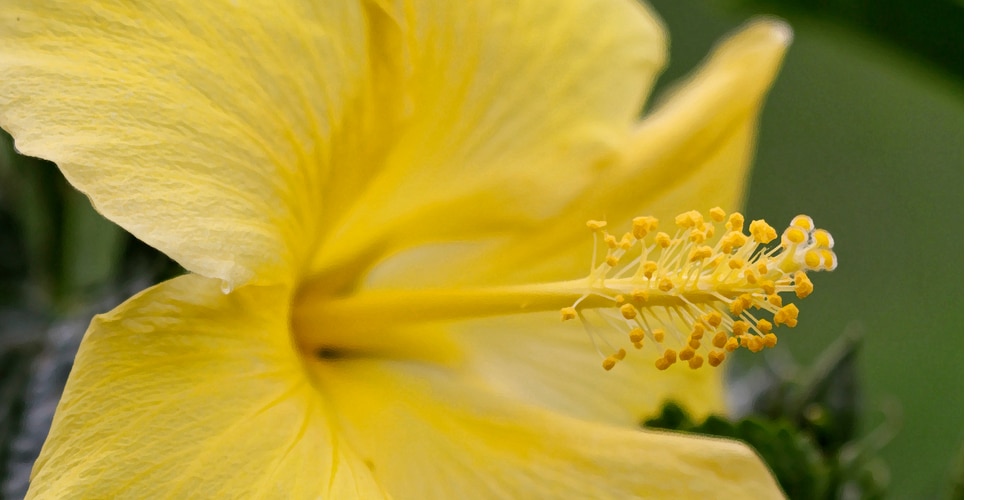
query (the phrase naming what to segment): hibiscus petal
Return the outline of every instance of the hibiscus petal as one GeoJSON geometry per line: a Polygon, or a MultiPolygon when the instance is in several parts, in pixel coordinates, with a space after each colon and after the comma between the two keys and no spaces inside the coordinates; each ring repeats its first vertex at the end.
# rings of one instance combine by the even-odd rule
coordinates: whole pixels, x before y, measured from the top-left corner
{"type": "Polygon", "coordinates": [[[667,400],[676,402],[696,417],[726,413],[721,369],[706,367],[692,371],[685,362],[664,371],[656,369],[653,362],[663,354],[650,340],[642,350],[636,350],[626,343],[626,335],[605,325],[603,335],[617,344],[607,345],[599,338],[591,339],[587,331],[578,321],[560,322],[556,313],[539,313],[456,323],[446,327],[467,361],[466,370],[481,377],[493,388],[521,401],[585,419],[617,424],[633,425],[652,417],[667,400]],[[604,358],[621,347],[627,348],[627,357],[608,372],[601,367],[604,358]]]}
{"type": "Polygon", "coordinates": [[[376,269],[370,286],[387,288],[404,282],[406,287],[515,284],[581,278],[589,272],[592,242],[584,223],[590,219],[607,219],[613,232],[621,234],[629,229],[634,216],[649,215],[661,218],[663,227],[670,228],[674,216],[692,209],[705,211],[718,205],[729,211],[740,209],[754,149],[754,141],[760,107],[777,73],[792,36],[789,26],[779,20],[767,19],[754,21],[718,45],[699,70],[671,92],[649,117],[644,119],[621,146],[621,158],[575,202],[540,228],[525,227],[514,235],[440,246],[420,247],[394,256],[381,266],[390,270],[376,269]]]}
{"type": "Polygon", "coordinates": [[[358,123],[345,123],[367,78],[366,33],[362,9],[355,2],[259,1],[191,3],[25,1],[5,2],[0,19],[0,125],[14,136],[20,152],[56,161],[70,182],[89,196],[99,212],[196,273],[225,280],[230,288],[247,282],[270,283],[283,279],[302,257],[316,221],[319,186],[324,185],[319,169],[329,169],[329,156],[351,157],[351,134],[360,134],[358,123]],[[330,138],[336,138],[336,151],[331,151],[330,138]]]}
{"type": "Polygon", "coordinates": [[[111,312],[95,319],[82,345],[47,440],[33,472],[30,494],[32,498],[140,498],[167,497],[292,498],[345,497],[373,498],[381,494],[365,465],[332,435],[325,416],[324,401],[313,390],[297,357],[287,330],[288,291],[274,288],[244,287],[229,295],[221,295],[218,280],[187,275],[148,289],[111,312]]]}
{"type": "Polygon", "coordinates": [[[422,1],[382,2],[382,9],[371,9],[373,51],[379,54],[384,96],[378,112],[393,137],[381,158],[363,167],[374,175],[360,196],[335,186],[331,199],[346,206],[331,214],[330,230],[310,269],[341,277],[357,269],[357,258],[366,252],[377,257],[420,242],[450,240],[535,225],[553,215],[587,185],[630,132],[664,59],[665,37],[652,15],[636,2],[612,0],[553,1],[502,1],[482,2],[422,1]]]}
{"type": "Polygon", "coordinates": [[[731,441],[612,427],[568,418],[512,402],[484,388],[431,365],[358,360],[338,362],[316,367],[320,384],[325,385],[339,425],[345,437],[371,467],[376,478],[394,498],[750,498],[754,499],[783,498],[777,485],[759,458],[747,446],[731,441]]]}

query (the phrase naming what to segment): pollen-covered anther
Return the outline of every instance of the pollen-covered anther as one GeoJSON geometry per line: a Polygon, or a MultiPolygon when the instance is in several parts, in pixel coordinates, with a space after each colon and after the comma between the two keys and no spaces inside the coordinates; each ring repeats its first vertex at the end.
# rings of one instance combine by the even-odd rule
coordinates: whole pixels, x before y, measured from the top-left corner
{"type": "Polygon", "coordinates": [[[665,330],[661,328],[655,328],[657,329],[653,329],[651,333],[653,337],[656,342],[663,342],[665,337],[665,330]]]}
{"type": "Polygon", "coordinates": [[[560,311],[562,321],[566,321],[576,319],[578,316],[577,311],[572,307],[563,307],[560,311]]]}
{"type": "Polygon", "coordinates": [[[692,369],[698,369],[703,365],[704,361],[703,357],[699,355],[696,355],[688,361],[689,367],[692,369]]]}
{"type": "Polygon", "coordinates": [[[691,346],[687,346],[681,350],[678,356],[680,360],[685,361],[692,359],[696,355],[695,350],[690,347],[691,346]]]}
{"type": "Polygon", "coordinates": [[[586,226],[591,230],[596,232],[601,230],[607,227],[607,222],[602,220],[590,220],[586,222],[586,226]]]}
{"type": "Polygon", "coordinates": [[[790,327],[794,327],[797,325],[797,321],[799,310],[795,304],[788,304],[777,311],[774,316],[774,323],[778,325],[784,324],[790,327]]]}
{"type": "Polygon", "coordinates": [[[766,334],[770,332],[773,328],[773,324],[765,319],[759,319],[756,325],[757,329],[762,333],[766,334]]]}
{"type": "Polygon", "coordinates": [[[630,294],[633,301],[637,304],[642,304],[648,302],[650,296],[648,290],[644,289],[634,289],[630,294]]]}
{"type": "Polygon", "coordinates": [[[636,318],[638,314],[638,311],[634,305],[627,303],[622,305],[619,309],[623,317],[628,320],[631,320],[636,318]]]}
{"type": "Polygon", "coordinates": [[[725,210],[720,207],[716,206],[709,210],[709,215],[712,220],[716,222],[721,222],[725,219],[726,215],[725,210]]]}
{"type": "Polygon", "coordinates": [[[799,271],[794,274],[795,290],[796,296],[801,299],[809,296],[813,292],[814,288],[813,284],[804,271],[799,271]]]}
{"type": "Polygon", "coordinates": [[[721,348],[725,347],[729,338],[727,334],[723,331],[719,331],[713,336],[712,343],[713,347],[721,348]]]}
{"type": "Polygon", "coordinates": [[[666,349],[662,357],[655,360],[654,364],[657,369],[661,370],[665,370],[677,362],[677,353],[672,349],[666,349]]]}
{"type": "Polygon", "coordinates": [[[756,336],[749,336],[746,340],[746,346],[750,351],[755,353],[763,350],[764,346],[764,341],[760,337],[756,336]]]}
{"type": "Polygon", "coordinates": [[[658,269],[658,264],[654,261],[645,261],[643,264],[643,276],[648,279],[651,279],[656,273],[658,269]]]}
{"type": "Polygon", "coordinates": [[[629,340],[634,343],[640,343],[645,336],[645,331],[640,328],[635,328],[629,332],[629,340]]]}
{"type": "Polygon", "coordinates": [[[662,248],[666,248],[670,246],[672,242],[672,238],[664,232],[657,232],[655,239],[656,243],[662,248]]]}
{"type": "Polygon", "coordinates": [[[712,248],[708,246],[700,246],[702,247],[697,247],[691,250],[689,254],[689,261],[694,262],[704,260],[712,256],[713,252],[712,248]]]}
{"type": "Polygon", "coordinates": [[[749,227],[749,231],[755,240],[763,244],[767,244],[777,238],[777,232],[774,228],[761,219],[752,221],[749,227]]]}
{"type": "Polygon", "coordinates": [[[608,255],[605,260],[605,262],[609,267],[613,267],[617,266],[619,262],[619,258],[613,255],[608,255]]]}
{"type": "Polygon", "coordinates": [[[713,367],[717,367],[724,361],[726,356],[725,353],[726,352],[714,350],[708,353],[708,359],[709,365],[713,367]]]}
{"type": "Polygon", "coordinates": [[[681,214],[675,217],[675,224],[681,228],[689,229],[691,228],[695,228],[704,223],[704,217],[700,212],[693,210],[681,214]]]}
{"type": "Polygon", "coordinates": [[[776,345],[778,340],[777,336],[773,333],[769,333],[763,336],[763,342],[766,348],[772,348],[776,345]]]}
{"type": "Polygon", "coordinates": [[[641,216],[633,219],[632,233],[636,239],[640,239],[644,238],[652,231],[657,230],[659,220],[650,216],[641,216]]]}
{"type": "Polygon", "coordinates": [[[730,216],[728,221],[725,226],[727,230],[735,232],[742,232],[745,221],[744,216],[738,212],[733,212],[730,216]]]}

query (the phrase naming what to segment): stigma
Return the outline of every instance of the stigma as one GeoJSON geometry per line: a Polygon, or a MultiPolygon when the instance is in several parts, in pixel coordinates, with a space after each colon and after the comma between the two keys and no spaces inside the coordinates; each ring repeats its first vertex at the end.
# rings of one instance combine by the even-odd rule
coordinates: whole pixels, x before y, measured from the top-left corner
{"type": "Polygon", "coordinates": [[[720,366],[730,354],[741,348],[754,352],[776,346],[780,329],[796,327],[800,309],[789,299],[806,299],[814,289],[807,272],[833,270],[838,266],[832,234],[816,227],[807,215],[797,215],[781,233],[762,219],[746,224],[742,213],[727,214],[718,206],[705,215],[695,210],[676,215],[671,232],[659,231],[660,221],[652,216],[635,217],[630,231],[618,236],[607,231],[606,221],[587,221],[587,227],[594,233],[593,257],[585,291],[574,302],[559,311],[563,321],[578,320],[584,325],[602,360],[603,369],[610,370],[625,359],[628,349],[657,349],[655,367],[663,371],[680,362],[692,369],[720,366]],[[594,327],[599,322],[606,327],[594,327]]]}

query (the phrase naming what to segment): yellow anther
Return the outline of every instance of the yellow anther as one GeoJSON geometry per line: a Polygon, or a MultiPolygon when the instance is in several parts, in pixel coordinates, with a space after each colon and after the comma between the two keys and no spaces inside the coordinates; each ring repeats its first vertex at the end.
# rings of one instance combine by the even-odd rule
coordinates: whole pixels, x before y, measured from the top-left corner
{"type": "Polygon", "coordinates": [[[722,208],[717,206],[709,210],[709,215],[713,221],[717,222],[721,222],[725,219],[726,213],[722,208]]]}
{"type": "Polygon", "coordinates": [[[634,305],[626,303],[620,307],[620,311],[622,315],[625,319],[630,320],[635,319],[638,313],[638,312],[634,305]]]}
{"type": "Polygon", "coordinates": [[[756,336],[750,336],[746,340],[746,345],[749,350],[754,353],[759,352],[764,349],[764,342],[760,337],[756,336]]]}
{"type": "Polygon", "coordinates": [[[632,233],[636,239],[643,239],[651,231],[656,229],[658,225],[658,219],[650,216],[634,217],[633,222],[632,233]]]}
{"type": "Polygon", "coordinates": [[[823,248],[832,249],[834,246],[834,241],[832,235],[828,231],[820,229],[816,229],[812,234],[813,239],[816,245],[823,248]]]}
{"type": "Polygon", "coordinates": [[[586,226],[593,231],[598,231],[605,228],[607,225],[607,221],[595,220],[590,220],[586,222],[586,226]]]}
{"type": "Polygon", "coordinates": [[[615,300],[616,306],[621,306],[625,303],[625,299],[624,295],[620,294],[619,294],[615,296],[615,300]]]}
{"type": "Polygon", "coordinates": [[[750,327],[749,323],[743,320],[738,320],[733,322],[732,328],[732,332],[734,336],[739,336],[745,334],[749,331],[750,327]]]}
{"type": "Polygon", "coordinates": [[[805,252],[804,258],[804,262],[807,268],[812,269],[818,269],[823,260],[819,251],[815,250],[809,250],[805,252]]]}
{"type": "Polygon", "coordinates": [[[618,246],[621,249],[628,250],[632,247],[636,240],[635,236],[631,233],[625,233],[619,241],[618,246]]]}
{"type": "Polygon", "coordinates": [[[565,307],[560,310],[561,320],[564,321],[572,320],[577,318],[577,311],[572,307],[565,307]]]}
{"type": "Polygon", "coordinates": [[[610,371],[616,365],[616,361],[613,357],[609,356],[609,357],[605,358],[602,363],[602,367],[607,371],[610,371]]]}
{"type": "Polygon", "coordinates": [[[646,303],[649,299],[649,291],[644,289],[636,289],[631,292],[631,297],[636,304],[641,304],[646,303]]]}
{"type": "Polygon", "coordinates": [[[781,307],[783,305],[781,296],[780,296],[776,294],[772,294],[767,296],[767,301],[772,305],[777,307],[781,307]]]}
{"type": "Polygon", "coordinates": [[[700,244],[705,242],[707,238],[707,235],[705,231],[700,229],[695,229],[691,231],[689,237],[689,241],[700,244]]]}
{"type": "Polygon", "coordinates": [[[718,348],[722,348],[726,345],[729,338],[725,332],[720,331],[715,334],[712,340],[712,345],[718,348]]]}
{"type": "Polygon", "coordinates": [[[804,271],[797,271],[794,276],[796,296],[801,299],[807,297],[813,292],[814,288],[813,284],[804,271]]]}
{"type": "Polygon", "coordinates": [[[604,240],[609,249],[616,249],[618,246],[618,242],[615,236],[611,234],[604,234],[604,240]]]}
{"type": "Polygon", "coordinates": [[[689,367],[692,369],[697,369],[702,366],[704,362],[704,358],[700,355],[696,355],[691,359],[689,361],[689,367]]]}
{"type": "Polygon", "coordinates": [[[749,227],[749,231],[756,241],[765,244],[767,244],[777,238],[777,233],[774,228],[761,219],[752,221],[749,227]]]}
{"type": "Polygon", "coordinates": [[[808,235],[802,228],[791,226],[786,228],[782,235],[782,245],[787,247],[793,245],[798,245],[806,242],[808,235]]]}
{"type": "Polygon", "coordinates": [[[762,333],[766,334],[770,332],[773,327],[772,323],[764,319],[759,319],[756,325],[758,330],[762,333]]]}
{"type": "Polygon", "coordinates": [[[712,256],[713,251],[711,247],[707,246],[695,247],[697,248],[692,249],[689,255],[689,261],[694,262],[706,259],[712,256]]]}
{"type": "Polygon", "coordinates": [[[700,212],[694,210],[678,215],[675,219],[675,224],[682,228],[694,228],[704,223],[704,217],[700,212]]]}
{"type": "Polygon", "coordinates": [[[686,361],[692,359],[695,355],[695,351],[689,345],[680,351],[679,356],[679,360],[686,361]]]}
{"type": "Polygon", "coordinates": [[[709,325],[713,327],[717,327],[721,324],[722,320],[722,315],[717,311],[713,311],[707,316],[706,321],[709,325]]]}
{"type": "Polygon", "coordinates": [[[634,343],[641,342],[645,336],[645,332],[640,328],[635,328],[629,332],[629,340],[634,343]]]}
{"type": "Polygon", "coordinates": [[[715,234],[715,227],[711,225],[709,225],[703,230],[705,234],[706,238],[712,238],[715,234]]]}
{"type": "Polygon", "coordinates": [[[656,243],[662,248],[666,248],[669,247],[672,241],[669,235],[663,232],[657,232],[655,239],[656,243]]]}
{"type": "Polygon", "coordinates": [[[677,362],[677,353],[672,349],[666,349],[664,352],[663,357],[658,359],[654,362],[655,366],[660,370],[664,370],[668,368],[672,365],[677,362]]]}
{"type": "Polygon", "coordinates": [[[608,266],[613,267],[617,266],[619,262],[619,258],[613,255],[607,255],[605,262],[608,266]]]}
{"type": "Polygon", "coordinates": [[[788,304],[777,311],[774,316],[774,323],[778,325],[784,324],[790,327],[796,327],[799,310],[795,304],[788,304]]]}
{"type": "Polygon", "coordinates": [[[705,330],[705,326],[700,322],[694,322],[690,335],[692,338],[699,339],[703,337],[705,330]]]}
{"type": "Polygon", "coordinates": [[[665,337],[665,330],[658,328],[654,329],[651,331],[653,337],[656,342],[663,342],[665,337]]]}
{"type": "Polygon", "coordinates": [[[747,236],[740,232],[732,231],[723,236],[721,243],[721,249],[723,253],[730,253],[735,249],[741,247],[747,243],[747,236]]]}
{"type": "Polygon", "coordinates": [[[769,333],[763,336],[763,340],[764,346],[768,348],[772,348],[776,345],[778,340],[777,336],[773,333],[769,333]]]}
{"type": "Polygon", "coordinates": [[[708,355],[708,360],[709,364],[713,367],[718,367],[725,359],[725,353],[722,351],[711,351],[708,355]]]}
{"type": "Polygon", "coordinates": [[[742,232],[745,220],[743,215],[738,212],[734,212],[730,214],[728,222],[726,224],[726,229],[730,231],[738,232],[742,232]]]}
{"type": "Polygon", "coordinates": [[[757,264],[757,273],[761,276],[766,276],[769,272],[770,271],[766,262],[761,262],[757,264]]]}
{"type": "Polygon", "coordinates": [[[633,343],[633,347],[637,350],[641,350],[643,347],[643,343],[640,339],[640,341],[636,342],[633,343]]]}
{"type": "Polygon", "coordinates": [[[729,352],[735,351],[739,346],[739,340],[735,337],[730,337],[725,344],[725,350],[729,352]]]}
{"type": "Polygon", "coordinates": [[[743,275],[748,284],[752,285],[757,283],[758,279],[756,274],[753,269],[745,269],[743,275]]]}
{"type": "Polygon", "coordinates": [[[654,365],[657,369],[662,371],[667,369],[674,363],[664,358],[658,358],[654,361],[654,365]]]}
{"type": "Polygon", "coordinates": [[[773,280],[763,280],[760,284],[761,290],[767,295],[771,295],[776,293],[776,286],[773,280]]]}
{"type": "Polygon", "coordinates": [[[645,261],[642,268],[643,272],[643,276],[648,279],[650,279],[654,276],[658,269],[657,263],[654,261],[645,261]]]}
{"type": "Polygon", "coordinates": [[[669,278],[663,278],[659,280],[657,287],[660,291],[666,292],[672,289],[674,286],[672,282],[669,278]]]}
{"type": "Polygon", "coordinates": [[[743,294],[732,301],[729,306],[729,310],[733,315],[738,316],[745,310],[751,306],[752,302],[747,294],[743,294]]]}
{"type": "Polygon", "coordinates": [[[699,339],[693,338],[689,338],[688,342],[688,346],[692,349],[696,349],[700,348],[701,344],[699,339]]]}
{"type": "Polygon", "coordinates": [[[807,232],[812,231],[815,227],[812,218],[804,214],[800,214],[793,218],[789,226],[797,227],[802,229],[807,232]]]}
{"type": "Polygon", "coordinates": [[[612,355],[612,357],[613,357],[619,361],[624,360],[626,356],[626,352],[624,348],[620,348],[617,352],[612,355]]]}
{"type": "Polygon", "coordinates": [[[746,264],[744,260],[738,258],[734,258],[729,260],[728,265],[731,269],[740,269],[746,264]]]}

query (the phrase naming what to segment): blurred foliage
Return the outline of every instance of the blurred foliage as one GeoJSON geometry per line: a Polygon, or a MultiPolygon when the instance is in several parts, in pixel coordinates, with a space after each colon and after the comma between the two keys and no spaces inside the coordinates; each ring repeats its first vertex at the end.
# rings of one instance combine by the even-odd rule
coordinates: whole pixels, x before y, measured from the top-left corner
{"type": "Polygon", "coordinates": [[[726,0],[736,7],[748,11],[759,11],[768,10],[787,17],[805,15],[837,22],[871,34],[885,41],[910,51],[948,73],[950,77],[961,79],[964,71],[964,45],[963,41],[964,11],[963,2],[954,0],[726,0]]]}
{"type": "Polygon", "coordinates": [[[659,416],[645,423],[650,427],[738,439],[754,447],[769,466],[787,495],[793,499],[837,500],[846,499],[882,499],[888,495],[889,477],[886,466],[876,454],[896,431],[897,423],[888,423],[865,437],[859,435],[862,412],[861,384],[857,361],[861,341],[857,335],[847,335],[829,348],[811,370],[796,366],[782,366],[780,372],[769,369],[763,378],[759,370],[749,375],[750,381],[734,380],[735,389],[752,388],[756,390],[749,414],[734,420],[719,416],[710,416],[701,422],[694,422],[683,409],[672,403],[665,405],[659,416]]]}

